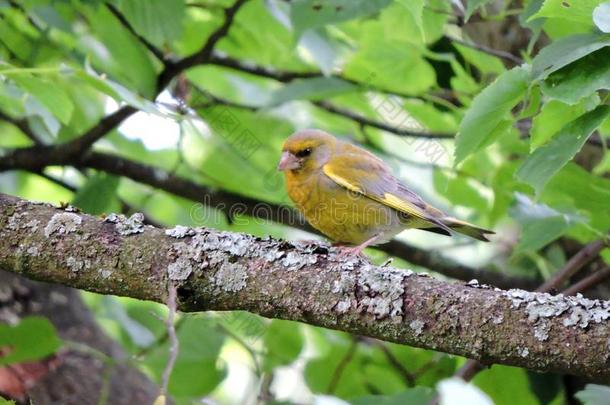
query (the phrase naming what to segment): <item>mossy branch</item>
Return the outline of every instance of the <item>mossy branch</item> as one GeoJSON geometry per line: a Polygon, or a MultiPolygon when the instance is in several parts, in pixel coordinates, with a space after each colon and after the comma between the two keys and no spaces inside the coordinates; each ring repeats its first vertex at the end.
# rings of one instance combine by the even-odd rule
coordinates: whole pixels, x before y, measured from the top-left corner
{"type": "Polygon", "coordinates": [[[143,225],[140,217],[126,218],[114,215],[104,219],[0,194],[0,268],[32,278],[101,293],[165,302],[169,279],[177,285],[179,306],[182,311],[245,310],[268,317],[288,319],[399,343],[461,355],[487,364],[496,363],[519,366],[534,370],[579,375],[601,381],[610,382],[610,302],[514,290],[503,290],[473,283],[451,283],[387,266],[379,267],[355,257],[341,257],[328,245],[315,243],[301,244],[203,228],[193,229],[182,227],[166,230],[143,225]]]}

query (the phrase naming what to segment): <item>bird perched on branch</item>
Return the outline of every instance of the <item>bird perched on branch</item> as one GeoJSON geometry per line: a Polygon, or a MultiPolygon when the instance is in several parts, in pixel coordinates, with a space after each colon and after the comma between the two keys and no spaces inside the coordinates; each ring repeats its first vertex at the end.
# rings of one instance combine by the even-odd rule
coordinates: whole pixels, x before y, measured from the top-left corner
{"type": "Polygon", "coordinates": [[[356,246],[343,251],[360,254],[365,247],[386,242],[404,229],[415,228],[451,236],[454,231],[482,241],[488,241],[486,235],[494,232],[454,218],[428,204],[392,174],[384,162],[364,149],[340,140],[321,130],[307,129],[296,132],[285,141],[277,170],[284,171],[288,195],[312,226],[337,243],[356,246]]]}

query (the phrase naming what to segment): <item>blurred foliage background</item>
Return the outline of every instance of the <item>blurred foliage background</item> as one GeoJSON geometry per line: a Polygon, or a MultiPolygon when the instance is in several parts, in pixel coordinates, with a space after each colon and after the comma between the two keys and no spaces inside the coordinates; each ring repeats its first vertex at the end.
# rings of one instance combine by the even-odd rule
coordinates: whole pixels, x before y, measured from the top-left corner
{"type": "MultiPolygon", "coordinates": [[[[538,280],[549,278],[584,244],[605,238],[610,228],[610,105],[610,3],[596,0],[497,1],[491,0],[251,0],[240,6],[227,33],[221,34],[210,54],[181,72],[175,68],[183,58],[200,52],[223,21],[234,0],[40,0],[0,1],[0,147],[3,154],[32,145],[69,143],[127,105],[134,110],[107,126],[92,149],[100,153],[98,164],[87,163],[85,150],[66,161],[0,172],[0,191],[30,199],[70,203],[91,214],[143,212],[151,223],[169,227],[178,224],[209,227],[291,239],[316,238],[295,226],[255,218],[233,205],[238,200],[261,202],[261,211],[289,204],[280,175],[274,170],[283,140],[296,129],[316,127],[363,145],[389,163],[398,176],[429,201],[453,214],[498,232],[490,245],[409,230],[397,238],[406,245],[477,269],[538,280]],[[173,175],[205,188],[212,196],[167,185],[173,175]],[[152,170],[140,175],[108,156],[147,165],[152,170]],[[158,78],[171,69],[174,75],[165,82],[158,78]]],[[[573,400],[564,378],[496,365],[479,373],[469,386],[449,380],[466,359],[245,313],[204,313],[179,316],[177,327],[182,348],[168,388],[177,403],[427,404],[438,389],[447,403],[545,404],[559,404],[573,400]]],[[[99,323],[129,353],[130,362],[158,382],[169,353],[162,306],[121,298],[82,294],[99,323]]],[[[586,404],[609,403],[610,393],[593,385],[578,396],[586,404]]],[[[394,264],[417,271],[436,271],[401,258],[394,264]]],[[[388,253],[371,249],[366,252],[378,263],[390,258],[388,253]]],[[[610,251],[601,251],[600,267],[610,263],[610,251]]],[[[46,341],[40,325],[29,330],[46,341]]]]}

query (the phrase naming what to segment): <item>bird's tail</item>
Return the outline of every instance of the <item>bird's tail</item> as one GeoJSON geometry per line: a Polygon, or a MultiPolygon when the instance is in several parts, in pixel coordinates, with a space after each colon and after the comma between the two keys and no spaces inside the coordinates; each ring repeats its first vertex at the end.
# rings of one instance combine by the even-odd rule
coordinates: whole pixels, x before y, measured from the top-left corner
{"type": "Polygon", "coordinates": [[[442,222],[452,230],[459,233],[469,236],[478,240],[488,242],[489,240],[487,237],[488,234],[495,234],[495,232],[477,226],[464,221],[462,221],[452,217],[442,217],[442,222]]]}

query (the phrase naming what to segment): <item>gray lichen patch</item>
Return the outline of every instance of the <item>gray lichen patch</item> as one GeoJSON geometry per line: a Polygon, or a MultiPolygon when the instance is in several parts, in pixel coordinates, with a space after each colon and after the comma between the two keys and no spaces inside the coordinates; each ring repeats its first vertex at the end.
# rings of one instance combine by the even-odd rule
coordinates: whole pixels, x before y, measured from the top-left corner
{"type": "Polygon", "coordinates": [[[239,291],[245,287],[248,276],[246,267],[237,263],[232,264],[224,262],[212,277],[211,281],[219,288],[226,292],[235,292],[239,291]]]}
{"type": "Polygon", "coordinates": [[[341,314],[345,313],[349,311],[352,305],[352,300],[348,298],[345,299],[338,302],[337,303],[335,307],[335,311],[340,314],[341,314]]]}
{"type": "Polygon", "coordinates": [[[196,231],[192,228],[180,225],[178,225],[173,228],[165,230],[165,235],[175,238],[183,238],[188,236],[192,236],[196,234],[196,231]]]}
{"type": "Polygon", "coordinates": [[[295,252],[291,251],[286,254],[284,258],[281,259],[281,264],[289,270],[298,270],[302,268],[307,265],[316,264],[317,260],[316,256],[312,255],[305,255],[299,252],[295,252]]]}
{"type": "Polygon", "coordinates": [[[381,318],[388,316],[395,316],[403,314],[403,298],[404,288],[403,283],[406,273],[400,270],[388,267],[389,268],[380,269],[366,263],[360,270],[358,280],[358,287],[366,295],[359,302],[363,309],[367,312],[375,315],[376,317],[381,318]]]}
{"type": "Polygon", "coordinates": [[[409,324],[410,329],[413,331],[416,336],[420,335],[423,331],[425,324],[423,321],[417,319],[412,321],[409,324]]]}
{"type": "Polygon", "coordinates": [[[534,331],[534,335],[537,340],[541,341],[545,341],[547,340],[549,336],[550,326],[547,322],[541,322],[535,326],[534,331]]]}
{"type": "Polygon", "coordinates": [[[10,216],[8,222],[7,227],[11,230],[16,230],[20,229],[21,223],[21,222],[26,215],[25,213],[21,213],[17,212],[10,216]]]}
{"type": "Polygon", "coordinates": [[[81,259],[71,256],[66,259],[66,264],[69,269],[73,272],[78,272],[82,270],[87,270],[91,268],[91,263],[88,259],[82,260],[81,259]]]}
{"type": "Polygon", "coordinates": [[[343,271],[341,274],[340,279],[334,281],[332,291],[334,293],[342,293],[353,292],[356,284],[356,276],[354,272],[348,271],[343,271]]]}
{"type": "Polygon", "coordinates": [[[22,228],[27,229],[28,229],[32,232],[36,232],[38,230],[40,223],[41,222],[37,219],[32,219],[23,225],[22,228]]]}
{"type": "Polygon", "coordinates": [[[184,258],[180,258],[174,262],[169,264],[167,269],[169,280],[181,281],[186,280],[194,270],[189,260],[184,258]]]}
{"type": "Polygon", "coordinates": [[[97,271],[103,279],[107,279],[108,278],[112,275],[112,271],[107,269],[101,269],[97,271]]]}
{"type": "Polygon", "coordinates": [[[38,247],[33,245],[29,247],[28,247],[26,251],[27,254],[32,257],[37,257],[39,254],[40,253],[38,247]]]}
{"type": "Polygon", "coordinates": [[[529,356],[529,349],[526,347],[517,347],[517,352],[519,356],[525,358],[529,356]]]}
{"type": "Polygon", "coordinates": [[[547,293],[534,293],[516,289],[504,292],[503,295],[510,300],[514,308],[519,308],[525,303],[525,311],[528,316],[528,320],[534,323],[540,320],[562,316],[564,326],[571,326],[585,328],[591,323],[599,324],[610,319],[610,302],[584,298],[580,293],[575,296],[551,295],[547,293]]]}
{"type": "Polygon", "coordinates": [[[47,224],[44,230],[44,233],[47,238],[54,234],[61,235],[66,235],[75,232],[78,228],[82,222],[82,218],[78,215],[73,213],[63,212],[54,214],[50,221],[47,224]]]}
{"type": "Polygon", "coordinates": [[[109,215],[103,220],[106,222],[114,223],[117,231],[122,235],[126,236],[143,232],[145,228],[144,222],[144,215],[141,213],[135,213],[129,218],[121,214],[115,214],[113,213],[109,215]]]}

